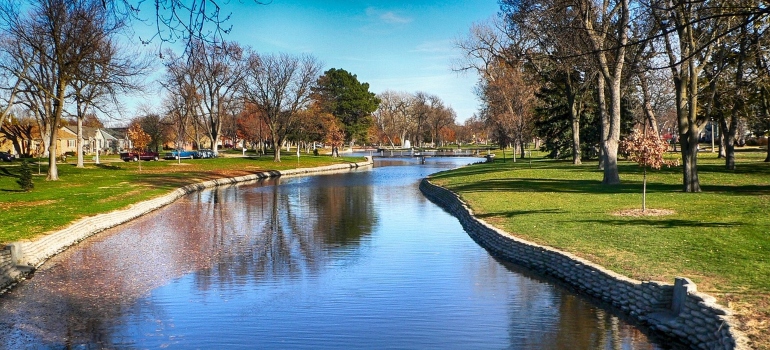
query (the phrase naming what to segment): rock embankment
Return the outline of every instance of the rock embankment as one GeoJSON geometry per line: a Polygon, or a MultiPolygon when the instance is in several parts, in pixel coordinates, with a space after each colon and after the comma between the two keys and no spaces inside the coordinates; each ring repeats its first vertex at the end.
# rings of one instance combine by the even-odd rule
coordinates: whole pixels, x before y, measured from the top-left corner
{"type": "Polygon", "coordinates": [[[431,183],[425,178],[419,186],[424,195],[456,217],[471,237],[493,255],[525,267],[539,274],[557,279],[583,293],[613,306],[643,326],[695,349],[749,349],[747,338],[737,330],[737,322],[730,310],[717,304],[714,297],[698,292],[695,284],[687,278],[676,278],[674,285],[661,282],[634,280],[611,271],[574,255],[545,246],[538,245],[515,237],[475,217],[472,211],[455,193],[431,183]]]}

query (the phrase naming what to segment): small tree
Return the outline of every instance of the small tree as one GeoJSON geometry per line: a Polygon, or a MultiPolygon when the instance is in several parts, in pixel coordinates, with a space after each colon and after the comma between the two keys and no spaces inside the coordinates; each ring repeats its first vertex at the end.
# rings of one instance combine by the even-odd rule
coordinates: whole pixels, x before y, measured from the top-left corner
{"type": "Polygon", "coordinates": [[[638,129],[634,129],[633,133],[625,140],[621,142],[621,152],[628,154],[630,159],[644,168],[643,183],[643,195],[642,212],[646,211],[646,183],[647,167],[659,170],[664,164],[668,167],[673,166],[679,166],[678,160],[666,160],[662,158],[668,148],[667,142],[654,133],[648,134],[645,127],[645,132],[638,129]]]}
{"type": "Polygon", "coordinates": [[[345,140],[345,134],[343,130],[338,121],[334,119],[329,119],[325,126],[325,143],[331,146],[332,150],[332,157],[339,157],[339,149],[343,144],[345,140]]]}
{"type": "Polygon", "coordinates": [[[20,173],[19,177],[16,182],[20,185],[21,189],[26,192],[30,191],[34,188],[34,184],[32,180],[32,174],[28,163],[25,159],[21,164],[20,169],[20,173]]]}
{"type": "MultiPolygon", "coordinates": [[[[134,122],[129,128],[127,132],[129,140],[130,140],[134,151],[140,153],[144,151],[144,150],[151,141],[151,136],[143,130],[139,122],[134,122]]],[[[141,171],[141,156],[140,158],[139,167],[139,171],[141,171]]]]}

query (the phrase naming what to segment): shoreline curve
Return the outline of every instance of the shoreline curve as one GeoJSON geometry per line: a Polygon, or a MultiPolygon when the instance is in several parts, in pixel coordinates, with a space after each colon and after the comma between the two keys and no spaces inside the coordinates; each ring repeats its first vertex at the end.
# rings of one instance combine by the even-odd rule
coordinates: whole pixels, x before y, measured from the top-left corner
{"type": "Polygon", "coordinates": [[[492,255],[526,268],[537,274],[556,279],[578,292],[608,304],[647,329],[693,348],[708,349],[751,349],[748,339],[738,328],[738,320],[729,308],[719,305],[714,297],[697,291],[696,285],[687,278],[677,277],[674,284],[654,281],[638,281],[609,270],[599,265],[569,253],[521,239],[493,226],[474,216],[473,210],[454,192],[431,183],[428,177],[420,182],[419,188],[427,198],[458,219],[469,236],[492,255]]]}

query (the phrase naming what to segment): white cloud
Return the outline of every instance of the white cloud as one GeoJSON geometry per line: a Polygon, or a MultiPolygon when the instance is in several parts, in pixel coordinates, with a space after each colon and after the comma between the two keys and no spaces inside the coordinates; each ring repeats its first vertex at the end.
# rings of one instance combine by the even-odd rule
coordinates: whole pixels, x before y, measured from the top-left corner
{"type": "Polygon", "coordinates": [[[373,7],[366,8],[366,15],[371,18],[375,18],[385,23],[390,24],[405,24],[410,23],[414,20],[412,18],[400,15],[393,11],[385,11],[377,9],[373,7]]]}
{"type": "Polygon", "coordinates": [[[437,53],[453,53],[453,41],[449,39],[445,40],[429,41],[424,42],[418,45],[412,52],[437,53]]]}

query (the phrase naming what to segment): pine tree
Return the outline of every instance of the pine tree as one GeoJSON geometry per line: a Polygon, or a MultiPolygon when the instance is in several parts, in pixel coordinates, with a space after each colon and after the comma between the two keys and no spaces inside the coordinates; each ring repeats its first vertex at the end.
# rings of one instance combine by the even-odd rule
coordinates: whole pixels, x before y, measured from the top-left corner
{"type": "Polygon", "coordinates": [[[30,191],[34,188],[34,184],[32,180],[32,173],[30,168],[26,160],[21,162],[19,179],[16,181],[20,186],[23,191],[30,191]]]}

